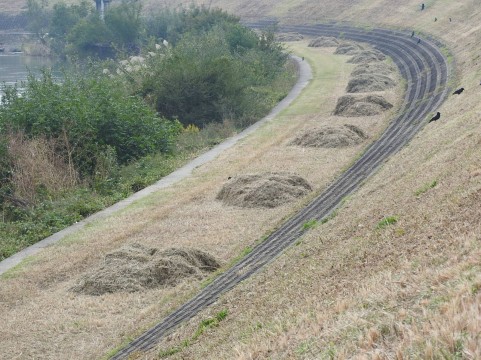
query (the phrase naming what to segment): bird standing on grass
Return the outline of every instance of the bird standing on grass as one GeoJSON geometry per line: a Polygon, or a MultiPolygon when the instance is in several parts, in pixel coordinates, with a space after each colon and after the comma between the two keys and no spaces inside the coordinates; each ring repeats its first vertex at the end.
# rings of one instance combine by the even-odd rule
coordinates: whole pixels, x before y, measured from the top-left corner
{"type": "Polygon", "coordinates": [[[415,33],[415,31],[412,31],[411,38],[414,37],[415,33]]]}
{"type": "Polygon", "coordinates": [[[431,122],[438,121],[436,120],[440,119],[441,115],[440,112],[437,112],[435,116],[430,119],[429,123],[431,122]]]}
{"type": "Polygon", "coordinates": [[[460,88],[453,92],[453,95],[460,95],[464,90],[463,86],[462,88],[460,88]]]}
{"type": "Polygon", "coordinates": [[[417,44],[420,44],[421,40],[422,39],[418,39],[417,44]]]}

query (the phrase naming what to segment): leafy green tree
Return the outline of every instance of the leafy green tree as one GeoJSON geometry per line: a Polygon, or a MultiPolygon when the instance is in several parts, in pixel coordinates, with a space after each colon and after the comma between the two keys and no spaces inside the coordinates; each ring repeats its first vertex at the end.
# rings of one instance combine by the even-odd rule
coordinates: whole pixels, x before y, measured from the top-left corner
{"type": "Polygon", "coordinates": [[[27,0],[27,7],[28,27],[31,31],[35,32],[38,36],[43,36],[48,30],[49,25],[51,16],[48,10],[48,0],[27,0]]]}
{"type": "Polygon", "coordinates": [[[112,36],[112,41],[118,46],[132,46],[138,43],[139,38],[142,27],[141,11],[142,7],[140,2],[131,0],[129,1],[124,0],[120,5],[112,6],[106,14],[105,17],[105,23],[112,36]]]}
{"type": "Polygon", "coordinates": [[[66,37],[66,46],[65,51],[67,54],[76,55],[81,57],[94,56],[112,55],[111,47],[110,47],[112,36],[110,30],[97,14],[93,14],[88,17],[80,20],[71,30],[66,37]]]}
{"type": "Polygon", "coordinates": [[[120,164],[124,164],[131,160],[153,153],[171,151],[174,140],[181,128],[180,124],[159,117],[138,97],[129,95],[119,81],[97,73],[73,75],[65,74],[62,84],[57,83],[50,72],[45,72],[38,80],[31,75],[27,82],[25,91],[21,96],[13,89],[8,89],[3,100],[3,105],[0,109],[0,128],[23,132],[30,137],[44,136],[48,138],[62,139],[64,146],[59,152],[70,152],[77,167],[84,176],[92,176],[95,168],[98,155],[102,155],[109,148],[113,149],[120,164]]]}

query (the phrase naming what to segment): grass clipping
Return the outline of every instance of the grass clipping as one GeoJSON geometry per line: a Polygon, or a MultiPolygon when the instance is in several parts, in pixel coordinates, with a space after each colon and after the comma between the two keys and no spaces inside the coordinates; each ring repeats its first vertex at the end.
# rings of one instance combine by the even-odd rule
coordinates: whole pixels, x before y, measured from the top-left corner
{"type": "Polygon", "coordinates": [[[334,54],[341,55],[356,55],[363,49],[360,45],[356,44],[344,43],[345,44],[340,44],[336,49],[334,53],[334,54]]]}
{"type": "Polygon", "coordinates": [[[339,98],[335,109],[334,114],[340,116],[351,117],[370,116],[377,115],[393,107],[394,106],[390,103],[383,97],[379,95],[369,95],[361,97],[357,97],[352,95],[346,95],[339,98]]]}
{"type": "Polygon", "coordinates": [[[231,178],[223,187],[216,197],[227,205],[249,208],[274,208],[285,204],[303,196],[313,190],[307,181],[301,177],[296,175],[284,173],[266,173],[260,174],[243,175],[231,178]]]}
{"type": "Polygon", "coordinates": [[[99,295],[118,292],[135,292],[165,286],[175,286],[182,280],[189,277],[200,279],[204,277],[206,272],[213,272],[221,266],[214,257],[207,253],[196,249],[178,248],[172,248],[160,252],[158,249],[146,247],[140,244],[131,244],[109,253],[105,257],[104,264],[100,267],[83,276],[77,285],[70,289],[74,292],[89,295],[99,295]]]}
{"type": "Polygon", "coordinates": [[[285,42],[300,41],[304,39],[304,36],[298,33],[278,33],[280,34],[276,34],[276,40],[280,42],[285,42]]]}
{"type": "Polygon", "coordinates": [[[347,61],[348,63],[357,64],[362,64],[374,62],[382,61],[386,59],[385,55],[379,51],[375,50],[365,50],[359,52],[352,57],[352,58],[347,61]]]}
{"type": "Polygon", "coordinates": [[[355,67],[351,74],[352,77],[364,75],[374,74],[379,75],[389,76],[395,73],[395,68],[391,65],[385,62],[371,62],[373,63],[360,64],[355,67]]]}
{"type": "Polygon", "coordinates": [[[384,75],[378,74],[365,74],[363,75],[358,75],[351,78],[347,86],[346,91],[349,93],[358,93],[378,91],[384,91],[393,88],[397,83],[389,77],[384,75]]]}
{"type": "Polygon", "coordinates": [[[333,37],[326,37],[322,36],[317,38],[310,41],[308,45],[308,47],[336,47],[340,44],[339,43],[337,39],[333,37]]]}
{"type": "Polygon", "coordinates": [[[326,126],[316,129],[310,129],[301,134],[292,141],[289,145],[293,145],[305,147],[328,148],[339,148],[353,146],[363,142],[367,137],[365,133],[359,128],[353,125],[347,124],[337,126],[326,126]]]}

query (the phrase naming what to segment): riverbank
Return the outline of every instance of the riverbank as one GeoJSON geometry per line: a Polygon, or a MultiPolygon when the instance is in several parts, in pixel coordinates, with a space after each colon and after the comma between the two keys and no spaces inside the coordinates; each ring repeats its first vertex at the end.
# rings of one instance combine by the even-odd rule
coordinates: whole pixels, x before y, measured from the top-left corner
{"type": "Polygon", "coordinates": [[[34,38],[34,34],[21,30],[5,30],[0,32],[0,54],[12,54],[16,53],[23,52],[23,45],[26,43],[35,43],[34,38]]]}

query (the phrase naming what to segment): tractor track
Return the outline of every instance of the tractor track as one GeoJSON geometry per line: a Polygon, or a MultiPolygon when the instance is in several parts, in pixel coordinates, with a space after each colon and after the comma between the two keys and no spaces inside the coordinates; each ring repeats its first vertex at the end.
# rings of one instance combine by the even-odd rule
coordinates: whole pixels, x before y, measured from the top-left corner
{"type": "MultiPolygon", "coordinates": [[[[379,29],[365,30],[344,25],[321,24],[319,25],[295,25],[279,27],[281,31],[293,31],[312,36],[331,36],[369,44],[392,58],[407,84],[404,100],[397,114],[381,136],[363,154],[354,164],[305,207],[289,219],[238,263],[217,278],[196,296],[169,315],[156,325],[117,353],[112,359],[123,359],[135,352],[145,351],[153,348],[160,339],[171,332],[179,324],[194,317],[198,312],[215,302],[221,295],[258,271],[273,260],[304,234],[303,224],[311,219],[321,220],[329,216],[346,196],[354,192],[383,162],[409,142],[426,123],[426,116],[438,108],[446,98],[449,91],[447,84],[449,71],[445,57],[435,45],[424,39],[417,45],[417,38],[411,38],[409,32],[379,29]]],[[[249,23],[248,26],[260,28],[270,25],[269,22],[249,23]]]]}

